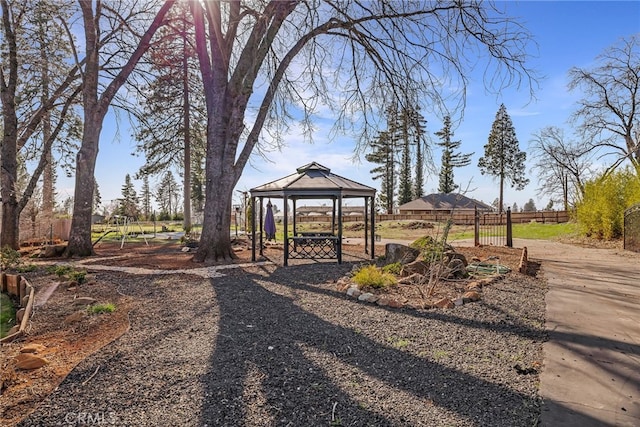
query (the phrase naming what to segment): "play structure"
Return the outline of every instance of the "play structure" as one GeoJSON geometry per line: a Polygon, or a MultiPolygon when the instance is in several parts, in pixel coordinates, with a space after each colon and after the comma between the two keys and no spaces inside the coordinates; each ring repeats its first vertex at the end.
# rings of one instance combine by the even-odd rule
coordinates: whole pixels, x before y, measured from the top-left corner
{"type": "Polygon", "coordinates": [[[131,238],[130,234],[133,227],[137,226],[140,232],[140,235],[144,240],[147,247],[149,244],[143,229],[139,222],[136,218],[122,215],[114,215],[107,219],[107,227],[103,233],[93,244],[94,246],[109,234],[114,233],[119,234],[121,242],[120,248],[123,248],[127,238],[131,238]]]}

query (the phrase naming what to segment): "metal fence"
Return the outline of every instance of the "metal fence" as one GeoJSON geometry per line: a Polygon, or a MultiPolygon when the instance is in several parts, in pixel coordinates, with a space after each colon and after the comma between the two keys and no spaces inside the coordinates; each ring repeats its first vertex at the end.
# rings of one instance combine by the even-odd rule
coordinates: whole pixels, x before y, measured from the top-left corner
{"type": "Polygon", "coordinates": [[[512,223],[511,210],[507,209],[505,213],[500,214],[492,213],[482,213],[477,210],[475,211],[474,230],[474,240],[475,246],[481,246],[488,245],[513,247],[512,230],[512,223]]]}
{"type": "Polygon", "coordinates": [[[624,216],[624,227],[623,231],[624,235],[624,249],[637,252],[640,252],[640,204],[637,204],[626,210],[624,216]]]}

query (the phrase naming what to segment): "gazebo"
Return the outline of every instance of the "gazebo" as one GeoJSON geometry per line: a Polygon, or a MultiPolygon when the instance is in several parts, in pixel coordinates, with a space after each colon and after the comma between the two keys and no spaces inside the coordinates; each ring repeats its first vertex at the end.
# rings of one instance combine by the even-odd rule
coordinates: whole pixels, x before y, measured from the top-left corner
{"type": "Polygon", "coordinates": [[[335,259],[342,264],[343,200],[349,198],[363,198],[365,204],[364,229],[365,253],[370,253],[372,260],[375,256],[374,244],[375,236],[375,189],[332,173],[330,169],[315,162],[296,168],[295,173],[252,189],[250,191],[253,208],[251,212],[252,232],[252,260],[256,261],[256,244],[258,239],[261,256],[263,248],[263,232],[256,240],[256,211],[259,210],[259,231],[263,230],[263,198],[276,198],[283,199],[284,211],[283,221],[284,231],[284,266],[288,265],[288,259],[335,259]],[[308,233],[298,232],[296,221],[296,202],[302,199],[332,200],[333,206],[331,228],[331,232],[316,232],[308,233]],[[293,234],[289,236],[288,211],[288,203],[291,199],[293,210],[293,234]]]}

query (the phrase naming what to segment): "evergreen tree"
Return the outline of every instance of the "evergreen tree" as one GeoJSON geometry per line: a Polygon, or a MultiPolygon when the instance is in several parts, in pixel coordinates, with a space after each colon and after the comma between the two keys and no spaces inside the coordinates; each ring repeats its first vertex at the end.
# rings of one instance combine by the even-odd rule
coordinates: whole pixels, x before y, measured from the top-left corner
{"type": "Polygon", "coordinates": [[[142,213],[145,220],[149,220],[151,217],[151,192],[149,182],[149,177],[147,173],[142,176],[142,180],[143,180],[141,193],[142,213]]]}
{"type": "Polygon", "coordinates": [[[409,136],[409,111],[405,109],[401,111],[399,127],[397,132],[400,143],[401,151],[401,158],[399,176],[398,204],[401,205],[410,202],[412,199],[411,165],[411,142],[409,136]]]}
{"type": "Polygon", "coordinates": [[[170,219],[172,215],[177,209],[175,202],[180,190],[174,177],[172,171],[166,171],[160,183],[156,188],[156,200],[160,209],[160,219],[170,219]]]}
{"type": "Polygon", "coordinates": [[[94,213],[98,212],[98,210],[101,204],[101,196],[99,191],[99,187],[97,182],[94,177],[94,186],[93,207],[93,211],[94,213]]]}
{"type": "Polygon", "coordinates": [[[512,187],[517,190],[521,190],[530,182],[525,176],[525,167],[526,153],[521,151],[511,119],[507,112],[506,107],[502,104],[497,113],[487,143],[484,147],[485,151],[484,157],[480,158],[478,165],[482,174],[486,174],[491,175],[499,179],[500,190],[498,207],[501,214],[503,210],[503,203],[504,185],[505,181],[510,182],[512,187]]]}
{"type": "Polygon", "coordinates": [[[528,202],[525,203],[523,207],[523,212],[533,212],[537,211],[534,200],[533,199],[529,199],[528,202]]]}
{"type": "Polygon", "coordinates": [[[131,178],[128,173],[125,177],[125,183],[122,187],[122,192],[121,190],[122,198],[118,210],[119,214],[129,217],[137,217],[139,213],[139,209],[138,204],[139,202],[136,191],[133,185],[131,178]]]}
{"type": "Polygon", "coordinates": [[[425,156],[428,152],[425,138],[426,134],[426,122],[418,107],[411,112],[411,121],[412,125],[415,150],[415,173],[413,187],[413,198],[416,199],[421,198],[424,194],[424,182],[425,156]]]}
{"type": "Polygon", "coordinates": [[[439,177],[439,192],[444,193],[450,193],[454,191],[458,188],[454,181],[454,174],[453,169],[457,167],[463,167],[469,165],[471,161],[471,157],[473,153],[463,154],[454,152],[460,147],[462,141],[452,141],[453,133],[451,129],[451,123],[450,116],[445,116],[442,130],[434,133],[441,139],[435,144],[442,147],[442,160],[441,169],[439,177]]]}
{"type": "Polygon", "coordinates": [[[370,143],[372,152],[365,156],[366,160],[372,163],[380,165],[369,171],[374,174],[373,179],[377,179],[381,180],[381,190],[378,196],[381,208],[389,214],[393,214],[395,181],[395,162],[394,149],[389,132],[385,131],[379,133],[378,137],[370,143]]]}

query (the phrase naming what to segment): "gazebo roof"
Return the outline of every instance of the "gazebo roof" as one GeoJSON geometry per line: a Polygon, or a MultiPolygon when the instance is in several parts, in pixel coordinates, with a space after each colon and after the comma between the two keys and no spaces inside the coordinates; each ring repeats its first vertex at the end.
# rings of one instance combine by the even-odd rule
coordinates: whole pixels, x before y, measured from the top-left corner
{"type": "Polygon", "coordinates": [[[296,169],[296,173],[284,177],[260,186],[254,188],[250,190],[251,196],[274,197],[305,198],[311,198],[334,197],[340,196],[345,197],[362,197],[375,196],[376,189],[332,173],[330,169],[315,162],[312,162],[296,169]]]}

